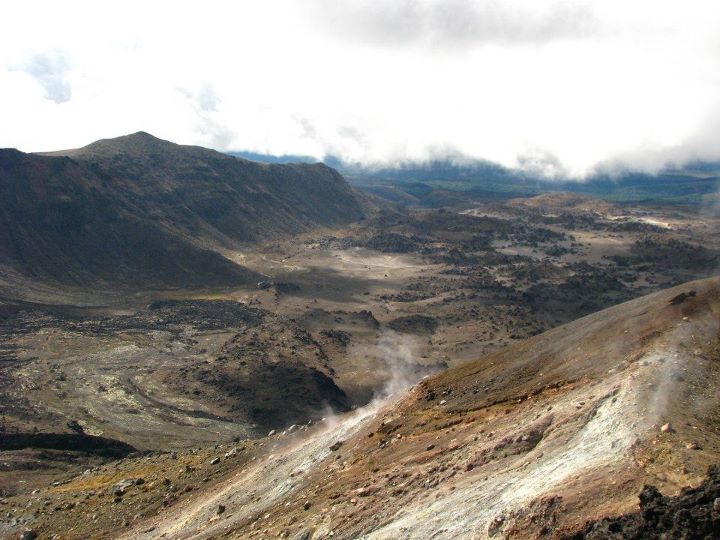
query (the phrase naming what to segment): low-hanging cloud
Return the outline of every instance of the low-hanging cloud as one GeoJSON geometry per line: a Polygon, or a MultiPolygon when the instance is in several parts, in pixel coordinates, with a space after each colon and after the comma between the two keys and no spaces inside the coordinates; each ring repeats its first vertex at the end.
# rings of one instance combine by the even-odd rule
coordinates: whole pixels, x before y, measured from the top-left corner
{"type": "Polygon", "coordinates": [[[197,10],[192,3],[128,0],[110,16],[101,4],[32,1],[9,4],[4,15],[15,22],[0,33],[0,145],[31,151],[75,147],[100,139],[143,130],[180,143],[210,146],[217,149],[314,156],[330,155],[369,166],[452,158],[489,161],[561,177],[581,177],[603,167],[627,167],[647,170],[695,159],[720,159],[720,146],[716,144],[720,103],[720,81],[716,67],[720,58],[720,6],[709,0],[682,4],[668,0],[606,1],[514,0],[399,0],[387,3],[367,0],[271,0],[240,2],[211,1],[207,9],[197,10]]]}

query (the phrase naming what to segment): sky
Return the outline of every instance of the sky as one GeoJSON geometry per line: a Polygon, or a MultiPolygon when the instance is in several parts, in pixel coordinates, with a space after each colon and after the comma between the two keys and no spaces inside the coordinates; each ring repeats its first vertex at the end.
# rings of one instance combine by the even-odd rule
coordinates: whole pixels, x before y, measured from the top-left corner
{"type": "Polygon", "coordinates": [[[585,176],[597,170],[620,167],[652,171],[671,164],[720,158],[720,2],[684,0],[521,1],[451,0],[294,0],[94,2],[26,0],[4,4],[0,48],[0,146],[36,151],[78,147],[96,140],[143,130],[178,143],[273,154],[330,155],[368,165],[392,165],[409,161],[481,159],[542,172],[549,176],[585,176]]]}

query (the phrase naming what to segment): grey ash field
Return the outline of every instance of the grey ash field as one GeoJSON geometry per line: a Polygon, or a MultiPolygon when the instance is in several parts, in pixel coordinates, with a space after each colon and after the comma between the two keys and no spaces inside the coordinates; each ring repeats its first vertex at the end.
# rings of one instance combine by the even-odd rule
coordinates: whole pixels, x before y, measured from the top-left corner
{"type": "MultiPolygon", "coordinates": [[[[720,453],[717,394],[717,281],[682,284],[716,275],[720,258],[720,228],[714,209],[695,206],[624,205],[562,193],[436,209],[404,208],[361,194],[324,169],[318,174],[343,196],[325,215],[311,193],[274,231],[272,218],[263,221],[248,235],[248,223],[223,207],[223,219],[213,219],[213,206],[144,208],[134,191],[155,178],[180,199],[192,197],[193,170],[206,180],[224,172],[239,179],[222,187],[261,215],[263,206],[280,216],[289,196],[283,190],[285,176],[298,174],[312,183],[312,170],[277,169],[153,140],[141,137],[46,157],[22,174],[38,184],[57,167],[81,187],[58,200],[94,203],[96,193],[123,193],[111,227],[97,231],[77,224],[73,248],[57,256],[76,270],[74,280],[62,280],[52,258],[40,258],[47,222],[26,219],[13,230],[14,243],[0,238],[6,257],[0,276],[0,535],[13,538],[30,528],[43,538],[212,538],[407,538],[560,537],[583,530],[588,520],[634,511],[643,482],[655,483],[670,497],[687,484],[697,485],[720,453]],[[174,239],[160,267],[130,257],[116,283],[113,259],[134,248],[121,237],[159,216],[153,234],[174,239]],[[446,528],[435,518],[472,509],[457,502],[462,498],[487,509],[446,528]],[[671,391],[667,379],[703,405],[685,410],[681,402],[660,403],[671,391]],[[101,267],[80,264],[103,244],[113,251],[101,267]],[[601,450],[589,445],[589,433],[609,442],[615,429],[619,442],[601,450]],[[524,486],[515,496],[483,499],[509,486],[524,486]],[[674,367],[668,378],[652,378],[664,371],[663,345],[674,367]],[[602,499],[614,489],[602,476],[616,473],[617,494],[602,499]],[[96,189],[83,190],[89,174],[98,174],[96,189]],[[695,334],[673,330],[685,320],[695,334]],[[257,187],[241,184],[248,169],[257,187]],[[149,287],[138,286],[144,272],[152,277],[149,287]],[[657,434],[670,421],[673,435],[657,434]],[[33,260],[41,261],[38,272],[27,271],[33,260]],[[208,268],[212,279],[203,285],[202,270],[208,268]],[[163,264],[180,269],[166,274],[163,264]]],[[[59,223],[63,206],[49,205],[59,223]]]]}

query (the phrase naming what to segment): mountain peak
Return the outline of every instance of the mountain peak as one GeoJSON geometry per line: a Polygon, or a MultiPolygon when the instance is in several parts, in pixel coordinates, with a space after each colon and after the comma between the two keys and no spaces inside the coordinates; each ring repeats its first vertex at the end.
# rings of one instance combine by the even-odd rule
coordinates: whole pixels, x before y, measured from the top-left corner
{"type": "Polygon", "coordinates": [[[176,152],[180,145],[157,137],[145,131],[139,131],[134,133],[111,138],[98,140],[83,147],[42,153],[46,155],[66,156],[78,158],[87,157],[108,157],[119,154],[131,154],[142,155],[159,151],[168,152],[176,152]]]}
{"type": "Polygon", "coordinates": [[[112,141],[117,143],[138,142],[138,143],[153,144],[162,143],[175,145],[175,143],[157,137],[145,131],[137,131],[137,132],[112,138],[104,139],[95,142],[106,141],[112,141]]]}
{"type": "Polygon", "coordinates": [[[139,131],[125,136],[123,137],[134,138],[139,138],[152,139],[159,140],[159,138],[154,136],[151,134],[145,131],[139,131]]]}
{"type": "Polygon", "coordinates": [[[102,154],[113,153],[138,153],[142,154],[160,150],[170,150],[177,149],[180,145],[169,141],[158,138],[144,131],[138,131],[138,132],[113,138],[99,140],[80,149],[84,153],[102,154]]]}

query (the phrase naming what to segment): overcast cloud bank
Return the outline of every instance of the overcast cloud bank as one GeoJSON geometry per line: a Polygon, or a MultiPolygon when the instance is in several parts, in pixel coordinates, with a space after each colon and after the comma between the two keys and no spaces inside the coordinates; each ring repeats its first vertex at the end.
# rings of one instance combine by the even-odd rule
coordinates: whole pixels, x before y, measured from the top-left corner
{"type": "Polygon", "coordinates": [[[622,166],[654,171],[668,163],[720,159],[717,130],[720,125],[720,8],[716,2],[614,1],[594,2],[449,0],[397,1],[266,0],[262,2],[146,2],[115,3],[29,1],[6,6],[4,18],[12,22],[0,36],[0,145],[31,151],[80,146],[97,139],[143,130],[180,143],[275,154],[334,155],[348,161],[379,165],[461,156],[528,168],[553,176],[584,176],[599,167],[622,166]]]}

